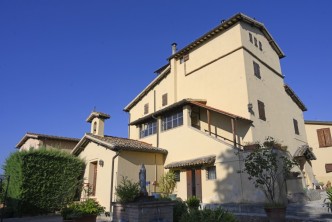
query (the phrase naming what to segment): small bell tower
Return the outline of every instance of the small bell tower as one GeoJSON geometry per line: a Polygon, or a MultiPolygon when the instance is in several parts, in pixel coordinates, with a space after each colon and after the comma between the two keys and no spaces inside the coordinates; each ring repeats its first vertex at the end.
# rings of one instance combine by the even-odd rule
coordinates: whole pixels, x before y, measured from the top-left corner
{"type": "Polygon", "coordinates": [[[101,112],[93,111],[89,116],[86,121],[90,123],[91,123],[91,131],[90,133],[94,135],[102,136],[103,138],[104,134],[104,122],[105,120],[110,118],[110,115],[106,114],[101,112]]]}

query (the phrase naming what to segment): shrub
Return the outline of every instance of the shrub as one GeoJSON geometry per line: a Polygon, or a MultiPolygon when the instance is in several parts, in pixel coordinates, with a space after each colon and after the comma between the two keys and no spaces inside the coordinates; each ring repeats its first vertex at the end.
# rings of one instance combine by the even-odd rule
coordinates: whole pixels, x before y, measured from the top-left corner
{"type": "Polygon", "coordinates": [[[236,222],[238,221],[235,216],[231,213],[219,207],[213,210],[211,209],[195,210],[191,211],[182,215],[180,222],[236,222]]]}
{"type": "Polygon", "coordinates": [[[195,196],[191,196],[193,197],[188,198],[186,202],[186,205],[187,203],[189,209],[192,209],[197,210],[200,206],[200,200],[195,196]]]}
{"type": "Polygon", "coordinates": [[[140,188],[139,183],[135,183],[130,180],[126,177],[122,177],[122,180],[120,184],[115,188],[117,197],[118,197],[117,201],[121,203],[125,203],[134,201],[139,195],[140,193],[140,188]]]}
{"type": "Polygon", "coordinates": [[[61,210],[61,214],[63,217],[63,219],[70,219],[77,218],[89,215],[93,215],[95,216],[99,215],[104,212],[105,212],[105,208],[100,205],[96,200],[91,199],[87,199],[87,200],[81,202],[77,202],[73,203],[66,207],[61,210]]]}
{"type": "Polygon", "coordinates": [[[84,169],[84,162],[78,158],[62,151],[54,150],[39,149],[37,150],[23,151],[14,153],[7,158],[4,168],[5,174],[10,176],[10,183],[8,189],[8,205],[14,209],[15,209],[15,214],[28,214],[32,215],[51,212],[58,210],[70,203],[79,192],[78,190],[81,186],[84,169]]]}
{"type": "Polygon", "coordinates": [[[187,207],[186,203],[180,200],[176,200],[175,203],[174,207],[173,208],[173,221],[175,222],[179,222],[181,218],[184,213],[187,213],[188,208],[187,207]]]}

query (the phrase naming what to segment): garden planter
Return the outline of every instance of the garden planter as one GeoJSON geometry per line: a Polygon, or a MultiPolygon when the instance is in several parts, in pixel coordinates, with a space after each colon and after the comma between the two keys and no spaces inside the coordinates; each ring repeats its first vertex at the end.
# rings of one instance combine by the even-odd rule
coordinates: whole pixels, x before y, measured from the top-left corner
{"type": "Polygon", "coordinates": [[[251,144],[243,146],[244,151],[253,151],[259,148],[261,146],[258,144],[251,144]]]}
{"type": "Polygon", "coordinates": [[[177,194],[170,194],[169,197],[171,200],[175,201],[177,197],[177,194]]]}
{"type": "Polygon", "coordinates": [[[161,194],[157,192],[153,192],[151,193],[154,198],[156,199],[160,199],[161,198],[161,194]]]}
{"type": "Polygon", "coordinates": [[[75,222],[96,222],[96,220],[97,216],[95,215],[88,215],[78,218],[76,218],[72,221],[75,222]]]}
{"type": "Polygon", "coordinates": [[[286,220],[286,207],[264,207],[265,211],[269,220],[269,222],[285,222],[286,220]]]}

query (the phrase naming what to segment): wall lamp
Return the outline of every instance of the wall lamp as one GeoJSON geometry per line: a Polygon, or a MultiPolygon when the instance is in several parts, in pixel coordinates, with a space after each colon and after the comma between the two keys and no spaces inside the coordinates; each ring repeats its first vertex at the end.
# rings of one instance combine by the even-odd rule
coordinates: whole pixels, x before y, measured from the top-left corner
{"type": "Polygon", "coordinates": [[[247,107],[248,105],[248,112],[252,112],[253,106],[253,104],[252,103],[248,103],[247,107]]]}
{"type": "Polygon", "coordinates": [[[103,160],[99,160],[99,162],[98,160],[99,166],[103,167],[104,165],[104,161],[103,160]]]}

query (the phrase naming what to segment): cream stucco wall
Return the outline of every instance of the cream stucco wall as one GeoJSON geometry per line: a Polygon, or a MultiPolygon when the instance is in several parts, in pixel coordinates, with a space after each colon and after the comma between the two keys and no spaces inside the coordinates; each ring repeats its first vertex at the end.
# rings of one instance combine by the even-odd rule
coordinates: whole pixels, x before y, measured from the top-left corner
{"type": "MultiPolygon", "coordinates": [[[[147,181],[151,181],[151,185],[148,187],[150,192],[154,191],[152,184],[156,177],[159,178],[163,172],[163,168],[164,158],[163,154],[157,153],[149,153],[126,151],[120,151],[119,157],[115,158],[114,164],[113,201],[116,201],[115,188],[119,183],[120,185],[123,175],[134,182],[138,182],[139,181],[138,177],[141,164],[144,163],[146,168],[147,176],[147,181]]],[[[93,170],[90,169],[90,162],[98,162],[102,159],[104,163],[103,167],[97,164],[97,173],[96,194],[90,198],[96,198],[102,206],[106,207],[106,211],[109,211],[110,201],[111,183],[112,159],[117,153],[93,142],[90,142],[78,156],[85,161],[86,165],[84,176],[84,182],[87,183],[91,182],[92,176],[93,170]]],[[[82,192],[82,198],[84,195],[82,192]]]]}
{"type": "Polygon", "coordinates": [[[316,123],[318,124],[306,124],[305,127],[307,134],[309,146],[313,148],[312,152],[316,155],[317,159],[312,161],[313,170],[317,180],[320,182],[324,182],[325,185],[327,181],[328,181],[332,182],[332,173],[326,173],[325,164],[332,164],[332,146],[328,147],[324,147],[320,148],[319,145],[317,133],[317,129],[328,128],[330,128],[331,133],[332,131],[332,124],[322,124],[316,123]]]}
{"type": "MultiPolygon", "coordinates": [[[[284,81],[278,56],[260,30],[241,22],[198,47],[189,53],[189,60],[182,62],[178,59],[173,58],[170,60],[171,72],[165,80],[158,84],[130,110],[131,122],[142,116],[144,104],[148,101],[153,104],[153,91],[164,91],[174,95],[173,102],[188,98],[207,100],[207,105],[252,120],[252,125],[244,121],[237,121],[237,142],[244,142],[263,141],[268,136],[272,136],[287,147],[292,155],[298,147],[307,143],[302,110],[297,106],[284,89],[284,81]],[[265,106],[266,121],[259,119],[257,100],[264,102],[265,106]],[[263,51],[249,41],[249,32],[263,44],[263,51]],[[261,73],[260,79],[254,75],[253,61],[259,64],[261,73]],[[296,136],[292,119],[297,119],[300,134],[296,136]],[[248,103],[253,103],[253,113],[248,111],[248,103]]],[[[189,113],[190,107],[185,107],[183,113],[184,125],[165,131],[159,129],[159,146],[169,151],[165,164],[173,162],[191,159],[209,155],[216,155],[215,165],[217,170],[217,177],[215,181],[206,180],[204,168],[202,172],[202,201],[206,203],[219,202],[237,202],[264,201],[264,195],[253,186],[246,176],[238,174],[239,166],[239,160],[232,147],[232,142],[216,139],[213,135],[209,136],[205,131],[208,127],[206,113],[203,108],[200,112],[201,121],[200,130],[191,127],[189,113]]],[[[230,118],[211,112],[211,131],[228,139],[233,139],[230,118]]],[[[183,199],[187,199],[186,172],[181,170],[181,179],[175,192],[183,199]]],[[[139,128],[135,126],[130,126],[130,138],[139,139],[139,128]]],[[[156,145],[158,135],[154,134],[140,140],[156,145]]],[[[159,118],[159,128],[161,122],[159,118]]]]}

